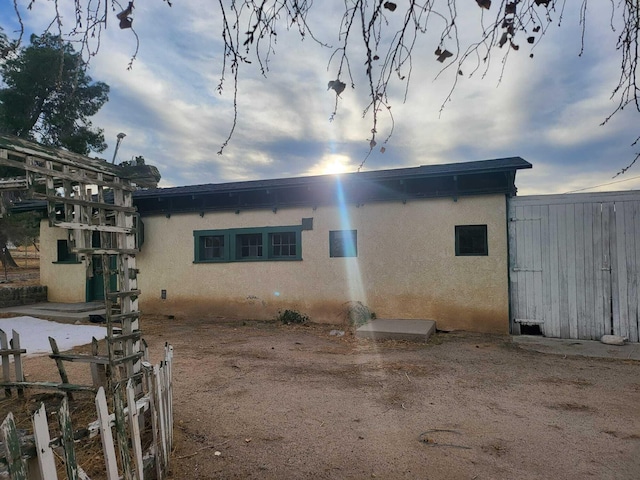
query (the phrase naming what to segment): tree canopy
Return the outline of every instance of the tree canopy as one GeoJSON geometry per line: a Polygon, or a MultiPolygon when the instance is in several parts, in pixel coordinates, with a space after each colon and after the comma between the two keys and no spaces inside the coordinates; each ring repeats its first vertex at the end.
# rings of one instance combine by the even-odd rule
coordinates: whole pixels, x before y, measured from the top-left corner
{"type": "Polygon", "coordinates": [[[0,128],[3,132],[38,141],[46,145],[62,148],[85,155],[91,151],[100,152],[106,149],[102,128],[94,128],[89,118],[97,113],[108,99],[109,86],[102,82],[93,82],[86,70],[86,65],[80,52],[75,52],[73,46],[56,35],[46,33],[41,36],[31,35],[31,43],[28,47],[18,50],[0,65],[0,71],[5,87],[0,89],[0,128]]]}

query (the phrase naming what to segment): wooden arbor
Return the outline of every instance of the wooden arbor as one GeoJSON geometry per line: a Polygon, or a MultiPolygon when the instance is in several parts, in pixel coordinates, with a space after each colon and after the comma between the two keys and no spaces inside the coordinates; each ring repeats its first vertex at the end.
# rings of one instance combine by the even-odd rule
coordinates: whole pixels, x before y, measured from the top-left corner
{"type": "MultiPolygon", "coordinates": [[[[105,290],[108,359],[110,386],[134,378],[134,383],[141,381],[141,360],[143,355],[139,320],[136,257],[138,250],[136,212],[132,199],[133,192],[138,188],[155,187],[160,177],[158,170],[153,166],[125,167],[112,165],[105,161],[47,147],[15,137],[0,135],[0,165],[12,168],[17,175],[0,180],[0,192],[20,192],[20,197],[46,201],[49,225],[67,230],[70,250],[84,260],[88,272],[92,272],[90,263],[101,260],[105,277],[117,276],[115,290],[108,280],[104,282],[105,290]]],[[[8,207],[5,201],[0,201],[1,214],[5,214],[8,207]]]]}

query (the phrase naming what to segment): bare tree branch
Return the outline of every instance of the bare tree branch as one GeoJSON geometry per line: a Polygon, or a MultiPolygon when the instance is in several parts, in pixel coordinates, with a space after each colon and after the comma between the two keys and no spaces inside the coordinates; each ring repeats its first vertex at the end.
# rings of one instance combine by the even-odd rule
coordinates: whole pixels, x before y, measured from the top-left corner
{"type": "MultiPolygon", "coordinates": [[[[377,143],[381,130],[385,131],[385,145],[392,133],[394,124],[389,93],[393,84],[403,85],[405,101],[412,76],[416,52],[420,53],[420,61],[440,61],[439,74],[455,68],[451,89],[441,105],[441,111],[450,100],[460,80],[478,73],[485,77],[495,54],[500,58],[502,75],[510,57],[527,44],[533,49],[540,43],[551,26],[562,24],[566,0],[476,0],[476,7],[468,0],[464,4],[464,18],[475,15],[481,28],[481,35],[469,45],[461,45],[458,30],[462,13],[457,10],[461,0],[409,0],[400,4],[389,0],[343,0],[343,13],[336,27],[338,44],[334,47],[313,33],[308,20],[313,15],[322,18],[327,5],[315,5],[312,0],[218,0],[218,10],[222,20],[223,62],[218,92],[223,92],[229,71],[233,89],[234,116],[230,130],[218,153],[222,152],[233,136],[238,117],[238,82],[241,77],[241,68],[257,67],[262,75],[268,75],[270,58],[276,51],[279,28],[296,31],[302,39],[309,38],[332,51],[328,58],[328,82],[336,97],[330,120],[336,117],[346,84],[356,89],[354,65],[363,65],[369,100],[362,113],[370,122],[369,155],[377,143]],[[427,47],[435,56],[424,58],[425,45],[419,44],[420,34],[427,38],[439,38],[437,43],[427,47]]],[[[620,75],[610,97],[617,103],[612,113],[603,120],[604,125],[617,113],[630,106],[640,112],[637,69],[639,54],[640,7],[637,0],[610,0],[611,27],[615,32],[618,21],[622,26],[614,47],[620,58],[620,75]]],[[[122,14],[133,11],[133,1],[125,8],[116,0],[75,0],[75,17],[70,25],[64,25],[57,7],[60,0],[54,0],[56,12],[51,24],[66,39],[78,42],[86,62],[100,50],[100,36],[108,21],[117,18],[123,28],[122,14]]],[[[582,0],[579,11],[581,30],[581,55],[585,47],[589,0],[582,0]]],[[[17,19],[21,22],[20,9],[14,0],[17,19]]],[[[37,8],[37,4],[32,0],[27,9],[37,8]]],[[[136,58],[137,45],[129,66],[136,58]]],[[[129,29],[132,17],[124,15],[129,21],[129,29]]],[[[631,165],[619,172],[624,173],[631,165]]]]}

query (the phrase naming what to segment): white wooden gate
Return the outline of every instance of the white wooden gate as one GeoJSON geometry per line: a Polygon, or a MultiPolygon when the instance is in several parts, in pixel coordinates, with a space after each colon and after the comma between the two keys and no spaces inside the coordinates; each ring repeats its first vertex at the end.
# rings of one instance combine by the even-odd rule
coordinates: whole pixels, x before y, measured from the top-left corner
{"type": "Polygon", "coordinates": [[[640,191],[624,192],[514,197],[509,200],[509,241],[511,333],[521,334],[521,325],[539,325],[542,334],[551,337],[597,340],[604,334],[622,335],[632,342],[639,342],[640,230],[640,191]]]}

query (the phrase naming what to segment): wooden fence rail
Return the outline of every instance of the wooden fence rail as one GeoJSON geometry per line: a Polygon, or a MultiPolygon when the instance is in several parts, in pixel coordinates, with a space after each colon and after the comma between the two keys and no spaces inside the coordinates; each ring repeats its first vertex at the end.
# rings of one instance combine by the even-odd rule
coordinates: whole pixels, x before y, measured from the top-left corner
{"type": "MultiPolygon", "coordinates": [[[[124,388],[119,383],[115,386],[113,394],[113,412],[109,412],[104,388],[100,387],[95,398],[97,420],[84,429],[89,438],[100,435],[107,480],[143,480],[148,477],[163,480],[166,476],[173,439],[172,371],[173,347],[166,344],[164,361],[154,366],[147,362],[142,363],[147,391],[136,401],[136,387],[130,378],[124,388]],[[152,440],[147,450],[143,451],[141,425],[151,429],[150,436],[152,440]]],[[[57,413],[59,429],[51,435],[44,404],[32,415],[33,433],[29,436],[17,430],[13,414],[9,413],[0,427],[0,462],[6,466],[5,475],[12,480],[57,480],[55,456],[62,458],[68,480],[90,480],[76,458],[75,443],[79,441],[72,425],[69,410],[69,401],[65,395],[57,413]]]]}

